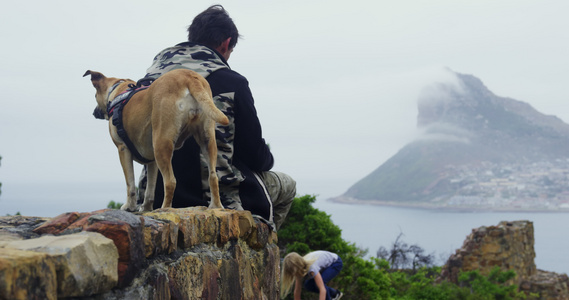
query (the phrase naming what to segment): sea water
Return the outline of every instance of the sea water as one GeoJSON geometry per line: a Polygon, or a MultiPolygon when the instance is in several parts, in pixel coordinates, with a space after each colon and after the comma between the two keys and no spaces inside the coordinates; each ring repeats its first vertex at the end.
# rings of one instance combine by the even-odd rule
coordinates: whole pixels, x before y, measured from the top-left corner
{"type": "Polygon", "coordinates": [[[456,212],[357,204],[349,204],[337,203],[324,200],[317,200],[314,206],[330,215],[333,222],[341,228],[344,240],[354,243],[359,247],[368,250],[368,256],[376,256],[377,250],[383,246],[389,250],[401,232],[401,240],[410,245],[416,244],[424,249],[426,254],[433,254],[438,265],[442,265],[450,255],[455,253],[462,245],[464,241],[474,228],[497,225],[502,221],[530,220],[534,226],[535,247],[536,257],[535,262],[538,269],[560,273],[569,273],[569,259],[566,255],[569,248],[569,213],[497,212],[456,212]]]}

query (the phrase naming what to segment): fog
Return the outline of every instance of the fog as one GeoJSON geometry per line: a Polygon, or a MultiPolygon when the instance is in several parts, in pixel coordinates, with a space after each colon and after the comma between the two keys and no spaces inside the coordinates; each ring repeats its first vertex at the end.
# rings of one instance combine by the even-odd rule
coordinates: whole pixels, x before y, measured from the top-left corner
{"type": "MultiPolygon", "coordinates": [[[[297,180],[299,194],[314,194],[323,199],[341,194],[417,137],[417,100],[421,91],[431,83],[452,81],[447,69],[476,76],[495,94],[528,102],[541,112],[569,120],[566,81],[569,18],[564,15],[569,9],[568,1],[406,1],[249,1],[223,3],[243,35],[229,61],[230,66],[249,80],[265,137],[275,155],[275,169],[289,174],[297,180]]],[[[105,1],[90,2],[66,1],[30,1],[5,3],[0,13],[2,45],[0,49],[0,180],[2,187],[0,214],[57,211],[88,210],[93,203],[104,206],[109,200],[124,201],[124,181],[115,147],[109,138],[107,121],[96,120],[91,114],[95,105],[94,90],[88,79],[81,77],[87,69],[99,71],[108,76],[140,79],[158,51],[186,40],[186,29],[193,17],[213,3],[206,1],[152,1],[105,1]],[[77,201],[63,201],[72,190],[77,192],[77,201]]]]}

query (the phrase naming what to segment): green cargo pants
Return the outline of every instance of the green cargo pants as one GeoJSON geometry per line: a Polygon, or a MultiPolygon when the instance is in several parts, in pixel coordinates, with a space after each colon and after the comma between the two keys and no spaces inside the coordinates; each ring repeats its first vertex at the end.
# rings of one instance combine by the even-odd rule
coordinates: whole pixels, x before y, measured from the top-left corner
{"type": "MultiPolygon", "coordinates": [[[[296,195],[296,182],[288,175],[281,172],[267,171],[259,174],[260,179],[263,181],[272,203],[273,216],[273,220],[265,220],[272,225],[275,230],[278,230],[284,222],[296,195]]],[[[144,198],[144,194],[146,187],[146,168],[143,168],[139,179],[138,194],[138,203],[141,204],[144,198]]]]}

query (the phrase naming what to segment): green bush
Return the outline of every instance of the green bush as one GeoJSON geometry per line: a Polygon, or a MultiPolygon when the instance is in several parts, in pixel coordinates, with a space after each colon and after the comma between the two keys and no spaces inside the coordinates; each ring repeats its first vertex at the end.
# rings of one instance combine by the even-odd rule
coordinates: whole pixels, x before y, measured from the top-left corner
{"type": "Polygon", "coordinates": [[[472,271],[461,273],[458,278],[460,286],[467,288],[474,294],[478,296],[476,299],[486,299],[491,300],[495,299],[499,300],[518,299],[526,298],[524,294],[518,291],[517,285],[513,284],[508,284],[508,282],[513,280],[516,276],[515,272],[511,270],[507,271],[501,271],[499,267],[494,267],[488,276],[483,276],[477,271],[472,271]]]}
{"type": "Polygon", "coordinates": [[[430,267],[432,268],[423,267],[413,274],[408,272],[398,271],[390,273],[392,281],[392,299],[418,299],[431,300],[452,299],[456,299],[453,290],[457,287],[447,282],[444,282],[440,284],[435,284],[435,279],[440,273],[441,267],[430,267]]]}
{"type": "Polygon", "coordinates": [[[280,229],[278,233],[279,239],[278,243],[281,250],[286,253],[291,252],[305,253],[314,249],[325,249],[342,255],[352,251],[352,247],[341,238],[341,230],[337,225],[333,224],[329,216],[325,213],[313,207],[312,204],[316,200],[314,196],[306,195],[298,198],[295,198],[288,214],[286,221],[280,229]]]}
{"type": "Polygon", "coordinates": [[[120,209],[123,204],[121,203],[116,202],[112,200],[108,203],[107,208],[114,209],[120,209]]]}

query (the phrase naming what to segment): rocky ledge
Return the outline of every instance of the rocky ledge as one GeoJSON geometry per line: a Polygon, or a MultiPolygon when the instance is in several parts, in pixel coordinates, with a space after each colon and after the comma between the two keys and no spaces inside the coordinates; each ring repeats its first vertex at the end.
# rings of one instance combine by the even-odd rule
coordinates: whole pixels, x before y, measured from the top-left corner
{"type": "Polygon", "coordinates": [[[53,218],[14,216],[0,217],[0,299],[222,299],[278,299],[279,265],[279,253],[276,234],[265,224],[253,218],[248,211],[223,210],[219,209],[209,210],[204,207],[195,207],[180,209],[161,209],[141,214],[109,209],[86,213],[69,212],[53,218]]]}

